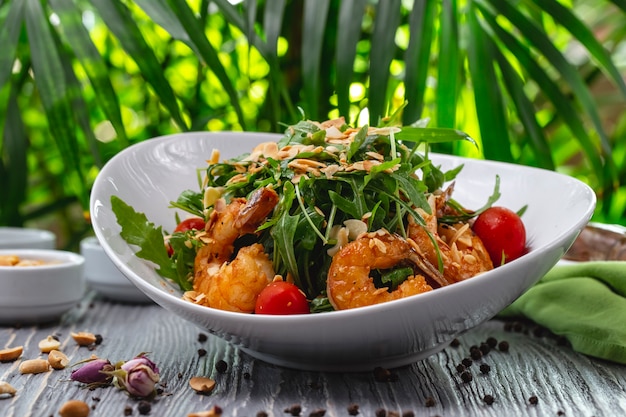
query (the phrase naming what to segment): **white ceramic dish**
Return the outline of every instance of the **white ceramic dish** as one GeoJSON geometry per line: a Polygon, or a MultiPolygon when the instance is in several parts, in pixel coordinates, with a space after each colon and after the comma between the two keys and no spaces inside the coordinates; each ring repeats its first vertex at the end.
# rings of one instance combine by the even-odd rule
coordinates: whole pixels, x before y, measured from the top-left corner
{"type": "Polygon", "coordinates": [[[89,287],[105,297],[111,300],[127,303],[147,303],[153,301],[141,291],[120,271],[106,254],[96,237],[89,237],[84,239],[80,243],[80,253],[85,259],[85,276],[89,287]]]}
{"type": "Polygon", "coordinates": [[[133,283],[161,306],[236,345],[253,356],[274,364],[308,370],[347,371],[370,370],[377,366],[392,367],[408,364],[438,352],[459,334],[493,317],[531,286],[560,259],[592,215],[596,199],[592,189],[575,179],[549,171],[507,164],[432,154],[432,160],[446,168],[466,165],[456,181],[454,198],[469,208],[480,208],[492,192],[496,174],[500,175],[502,196],[497,204],[517,209],[527,204],[528,208],[523,217],[527,230],[529,253],[519,259],[480,276],[427,293],[379,305],[330,313],[292,316],[250,315],[211,309],[183,301],[179,290],[159,277],[152,266],[133,255],[136,249],[128,245],[119,235],[120,228],[111,209],[110,197],[114,194],[147,216],[154,223],[170,231],[174,226],[174,212],[167,206],[185,189],[197,189],[197,168],[204,168],[213,148],[219,149],[223,158],[233,157],[249,151],[256,143],[278,139],[276,134],[230,133],[187,133],[152,139],[128,148],[109,161],[96,179],[91,196],[91,212],[94,230],[106,253],[133,283]]]}
{"type": "Polygon", "coordinates": [[[0,249],[0,256],[9,255],[16,255],[22,260],[36,260],[44,262],[44,265],[30,266],[0,266],[0,324],[9,325],[49,322],[56,320],[78,303],[84,295],[86,286],[83,273],[84,258],[80,255],[68,251],[36,249],[0,249]]]}
{"type": "Polygon", "coordinates": [[[26,248],[35,249],[55,249],[56,243],[56,235],[50,231],[30,228],[6,227],[0,227],[0,249],[22,249],[26,248]]]}

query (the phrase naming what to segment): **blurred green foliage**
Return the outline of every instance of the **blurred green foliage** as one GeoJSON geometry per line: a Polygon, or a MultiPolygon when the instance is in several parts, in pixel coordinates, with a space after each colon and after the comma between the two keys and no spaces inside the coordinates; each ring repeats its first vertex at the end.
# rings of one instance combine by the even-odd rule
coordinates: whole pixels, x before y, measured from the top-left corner
{"type": "Polygon", "coordinates": [[[595,189],[600,200],[594,220],[624,224],[626,220],[626,148],[625,87],[626,50],[625,1],[485,0],[302,0],[246,1],[236,5],[224,0],[30,0],[16,1],[0,0],[0,125],[3,140],[0,144],[0,225],[45,227],[58,233],[61,247],[75,249],[79,240],[92,231],[86,217],[90,187],[104,163],[127,146],[157,136],[189,130],[239,130],[279,132],[302,117],[319,120],[343,116],[352,124],[374,123],[404,105],[403,122],[409,124],[424,118],[432,127],[453,127],[469,133],[480,145],[479,149],[463,144],[441,147],[437,151],[511,162],[557,170],[585,181],[595,189]]]}

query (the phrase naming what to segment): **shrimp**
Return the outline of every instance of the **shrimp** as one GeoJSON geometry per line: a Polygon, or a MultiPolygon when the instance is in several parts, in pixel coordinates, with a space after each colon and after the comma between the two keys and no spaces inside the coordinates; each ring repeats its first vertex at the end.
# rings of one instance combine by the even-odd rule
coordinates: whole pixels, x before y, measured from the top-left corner
{"type": "Polygon", "coordinates": [[[436,278],[435,282],[440,285],[445,285],[439,272],[429,263],[420,257],[410,242],[397,235],[393,235],[385,230],[363,234],[353,241],[344,246],[333,257],[329,270],[327,280],[327,295],[332,306],[337,310],[342,310],[381,303],[429,291],[433,289],[423,274],[436,278]],[[376,288],[370,272],[376,269],[390,269],[397,266],[411,266],[415,274],[410,276],[394,290],[390,292],[387,288],[376,288]]]}
{"type": "Polygon", "coordinates": [[[194,275],[193,286],[195,293],[193,297],[189,297],[199,304],[225,310],[241,312],[254,312],[256,298],[260,292],[275,276],[272,264],[260,242],[240,249],[232,260],[235,241],[238,237],[254,233],[275,207],[278,201],[278,196],[275,191],[268,188],[260,188],[247,201],[242,198],[233,199],[228,205],[223,199],[218,200],[206,226],[205,245],[199,249],[194,262],[194,275]]]}
{"type": "Polygon", "coordinates": [[[416,244],[416,250],[428,260],[432,265],[438,265],[438,253],[443,261],[443,274],[448,282],[458,282],[474,276],[480,273],[493,269],[493,264],[483,243],[473,232],[468,224],[460,223],[451,225],[445,224],[439,224],[437,219],[445,210],[445,203],[451,192],[451,188],[445,192],[436,196],[431,194],[429,201],[431,208],[430,214],[421,209],[416,209],[424,220],[425,226],[420,225],[410,216],[408,224],[408,235],[416,244]],[[431,236],[436,241],[436,248],[433,243],[431,236]]]}

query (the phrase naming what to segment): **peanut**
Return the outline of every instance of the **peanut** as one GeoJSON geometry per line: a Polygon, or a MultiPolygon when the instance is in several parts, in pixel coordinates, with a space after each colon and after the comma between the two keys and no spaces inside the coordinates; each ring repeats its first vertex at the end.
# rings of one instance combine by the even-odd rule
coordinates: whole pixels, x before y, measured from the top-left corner
{"type": "Polygon", "coordinates": [[[222,411],[219,407],[213,406],[210,410],[197,412],[193,412],[186,417],[217,417],[222,415],[222,411]]]}
{"type": "Polygon", "coordinates": [[[6,394],[7,394],[12,397],[16,394],[17,390],[7,382],[3,381],[0,381],[0,397],[6,394]]]}
{"type": "Polygon", "coordinates": [[[60,407],[59,412],[60,417],[86,417],[90,414],[90,409],[88,405],[84,402],[79,400],[69,400],[60,407]]]}
{"type": "Polygon", "coordinates": [[[80,332],[76,333],[72,332],[71,335],[72,337],[76,342],[79,346],[88,346],[94,344],[97,340],[95,335],[93,333],[85,332],[80,332]]]}
{"type": "Polygon", "coordinates": [[[52,351],[53,350],[57,350],[60,348],[61,344],[58,340],[53,337],[54,336],[49,335],[46,339],[41,340],[38,345],[39,348],[42,353],[48,353],[52,351]]]}
{"type": "Polygon", "coordinates": [[[36,374],[45,372],[49,371],[50,365],[47,360],[43,359],[32,359],[30,360],[26,360],[19,364],[19,372],[22,374],[36,374]]]}
{"type": "Polygon", "coordinates": [[[0,362],[6,362],[13,361],[17,359],[22,355],[23,351],[23,346],[18,346],[16,347],[8,348],[0,350],[0,362]]]}
{"type": "Polygon", "coordinates": [[[195,391],[202,394],[208,394],[212,392],[215,387],[216,383],[213,379],[205,377],[201,377],[197,376],[198,377],[192,377],[189,382],[190,387],[195,391]]]}
{"type": "Polygon", "coordinates": [[[68,365],[69,361],[68,357],[63,353],[57,350],[51,350],[48,355],[48,362],[53,369],[57,370],[64,369],[68,365]]]}

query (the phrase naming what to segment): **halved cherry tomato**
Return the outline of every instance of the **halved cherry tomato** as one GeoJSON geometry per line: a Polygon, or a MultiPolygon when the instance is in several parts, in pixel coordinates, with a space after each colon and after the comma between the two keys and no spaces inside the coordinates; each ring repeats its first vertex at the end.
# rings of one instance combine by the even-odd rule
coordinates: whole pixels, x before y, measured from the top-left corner
{"type": "Polygon", "coordinates": [[[526,247],[526,231],[523,223],[520,217],[513,211],[504,207],[495,206],[486,210],[477,217],[472,227],[477,236],[481,239],[491,258],[495,267],[518,258],[524,254],[526,247]]]}
{"type": "Polygon", "coordinates": [[[258,297],[256,302],[255,313],[258,314],[282,315],[299,314],[305,314],[310,312],[309,305],[305,295],[297,286],[291,283],[283,281],[274,281],[267,285],[261,292],[258,297]]]}
{"type": "Polygon", "coordinates": [[[174,232],[184,232],[190,230],[203,230],[205,227],[205,222],[202,218],[196,217],[191,217],[193,218],[188,218],[180,222],[175,228],[174,232]]]}

